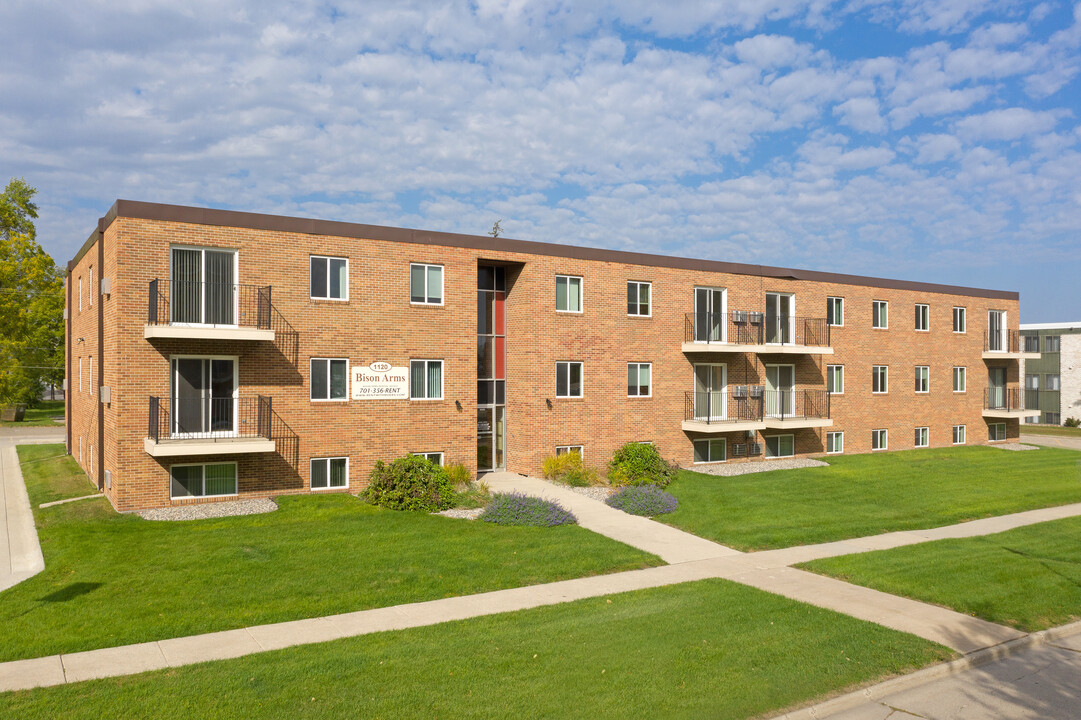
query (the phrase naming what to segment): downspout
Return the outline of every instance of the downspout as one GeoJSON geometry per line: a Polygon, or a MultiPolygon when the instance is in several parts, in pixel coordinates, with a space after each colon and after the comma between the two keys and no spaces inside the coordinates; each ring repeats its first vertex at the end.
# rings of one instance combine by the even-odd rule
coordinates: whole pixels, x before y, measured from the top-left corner
{"type": "Polygon", "coordinates": [[[100,290],[101,278],[105,277],[104,264],[104,239],[105,219],[101,218],[98,222],[98,292],[91,288],[91,292],[96,292],[96,298],[98,310],[97,326],[98,334],[97,392],[98,410],[98,444],[99,454],[97,472],[97,481],[99,492],[104,490],[104,469],[105,463],[104,428],[105,405],[101,396],[101,389],[104,384],[104,317],[103,296],[100,290]]]}
{"type": "Polygon", "coordinates": [[[72,317],[71,304],[72,296],[71,275],[73,268],[73,264],[70,260],[67,264],[67,277],[65,278],[66,292],[65,323],[66,328],[65,337],[65,385],[64,389],[65,409],[66,441],[66,451],[67,455],[72,455],[72,406],[71,402],[72,394],[71,389],[72,383],[71,378],[72,358],[71,360],[72,341],[71,335],[72,317]]]}

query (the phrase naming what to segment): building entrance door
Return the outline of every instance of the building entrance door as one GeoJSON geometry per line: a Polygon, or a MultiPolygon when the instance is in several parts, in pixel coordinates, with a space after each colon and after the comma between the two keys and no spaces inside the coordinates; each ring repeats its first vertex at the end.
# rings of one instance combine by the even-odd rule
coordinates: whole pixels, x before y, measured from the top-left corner
{"type": "Polygon", "coordinates": [[[477,470],[481,472],[505,468],[506,415],[505,342],[505,267],[479,266],[478,273],[477,375],[478,379],[477,402],[477,470]]]}

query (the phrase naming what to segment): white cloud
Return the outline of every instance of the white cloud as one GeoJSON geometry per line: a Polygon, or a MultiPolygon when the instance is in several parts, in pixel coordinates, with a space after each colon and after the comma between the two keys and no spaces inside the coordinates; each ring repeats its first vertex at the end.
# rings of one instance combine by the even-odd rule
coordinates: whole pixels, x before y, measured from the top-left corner
{"type": "Polygon", "coordinates": [[[1014,107],[966,117],[956,122],[958,133],[967,139],[976,141],[987,140],[1015,140],[1025,136],[1046,133],[1053,129],[1058,122],[1058,114],[1046,111],[1034,111],[1024,108],[1014,107]]]}
{"type": "Polygon", "coordinates": [[[880,133],[886,130],[886,122],[880,114],[879,104],[876,98],[870,97],[862,97],[860,98],[852,98],[834,107],[833,114],[840,117],[841,123],[858,131],[870,133],[880,133]]]}

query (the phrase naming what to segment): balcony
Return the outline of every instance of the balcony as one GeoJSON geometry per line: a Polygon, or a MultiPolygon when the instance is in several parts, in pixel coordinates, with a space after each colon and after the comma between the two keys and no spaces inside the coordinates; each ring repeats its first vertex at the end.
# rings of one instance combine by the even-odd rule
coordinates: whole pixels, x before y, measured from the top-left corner
{"type": "Polygon", "coordinates": [[[763,417],[767,429],[793,429],[830,427],[834,424],[830,416],[830,395],[825,390],[811,389],[796,389],[798,390],[765,391],[763,417]]]}
{"type": "Polygon", "coordinates": [[[272,432],[275,418],[270,397],[260,396],[254,398],[199,398],[193,399],[149,397],[148,436],[144,443],[145,452],[154,457],[170,457],[192,455],[209,455],[276,452],[277,446],[272,432]]]}
{"type": "Polygon", "coordinates": [[[687,314],[685,320],[685,334],[682,350],[686,353],[739,353],[832,355],[834,351],[830,344],[830,327],[825,318],[811,318],[791,316],[778,316],[768,317],[764,312],[738,311],[727,313],[696,312],[687,314]]]}
{"type": "Polygon", "coordinates": [[[285,329],[288,325],[272,305],[271,286],[264,287],[227,283],[155,280],[150,281],[147,324],[144,329],[144,338],[215,339],[274,342],[276,329],[285,329]]]}
{"type": "Polygon", "coordinates": [[[986,360],[999,359],[1012,359],[1016,360],[1025,359],[1037,360],[1041,358],[1041,352],[1025,352],[1023,345],[1024,340],[1019,330],[984,330],[982,358],[986,360]]]}
{"type": "Polygon", "coordinates": [[[706,433],[718,433],[755,431],[765,429],[766,425],[762,415],[764,393],[762,387],[730,386],[727,390],[690,392],[685,393],[685,411],[682,426],[683,431],[706,433]]]}
{"type": "Polygon", "coordinates": [[[990,387],[984,392],[984,404],[982,416],[986,418],[1003,419],[1020,419],[1034,412],[1038,412],[1037,408],[1025,409],[1024,396],[1020,388],[990,387]]]}

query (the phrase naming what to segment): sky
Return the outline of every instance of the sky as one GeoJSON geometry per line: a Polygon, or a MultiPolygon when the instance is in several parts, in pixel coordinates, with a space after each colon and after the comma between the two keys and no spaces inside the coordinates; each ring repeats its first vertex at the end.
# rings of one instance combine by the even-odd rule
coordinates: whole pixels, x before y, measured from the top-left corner
{"type": "Polygon", "coordinates": [[[6,0],[0,6],[0,180],[22,176],[39,191],[38,240],[61,264],[71,258],[117,198],[480,234],[499,220],[505,237],[1019,291],[1024,322],[1081,321],[1081,3],[978,0],[747,0],[682,2],[529,0],[331,2],[212,0],[82,0],[78,2],[6,0]]]}

